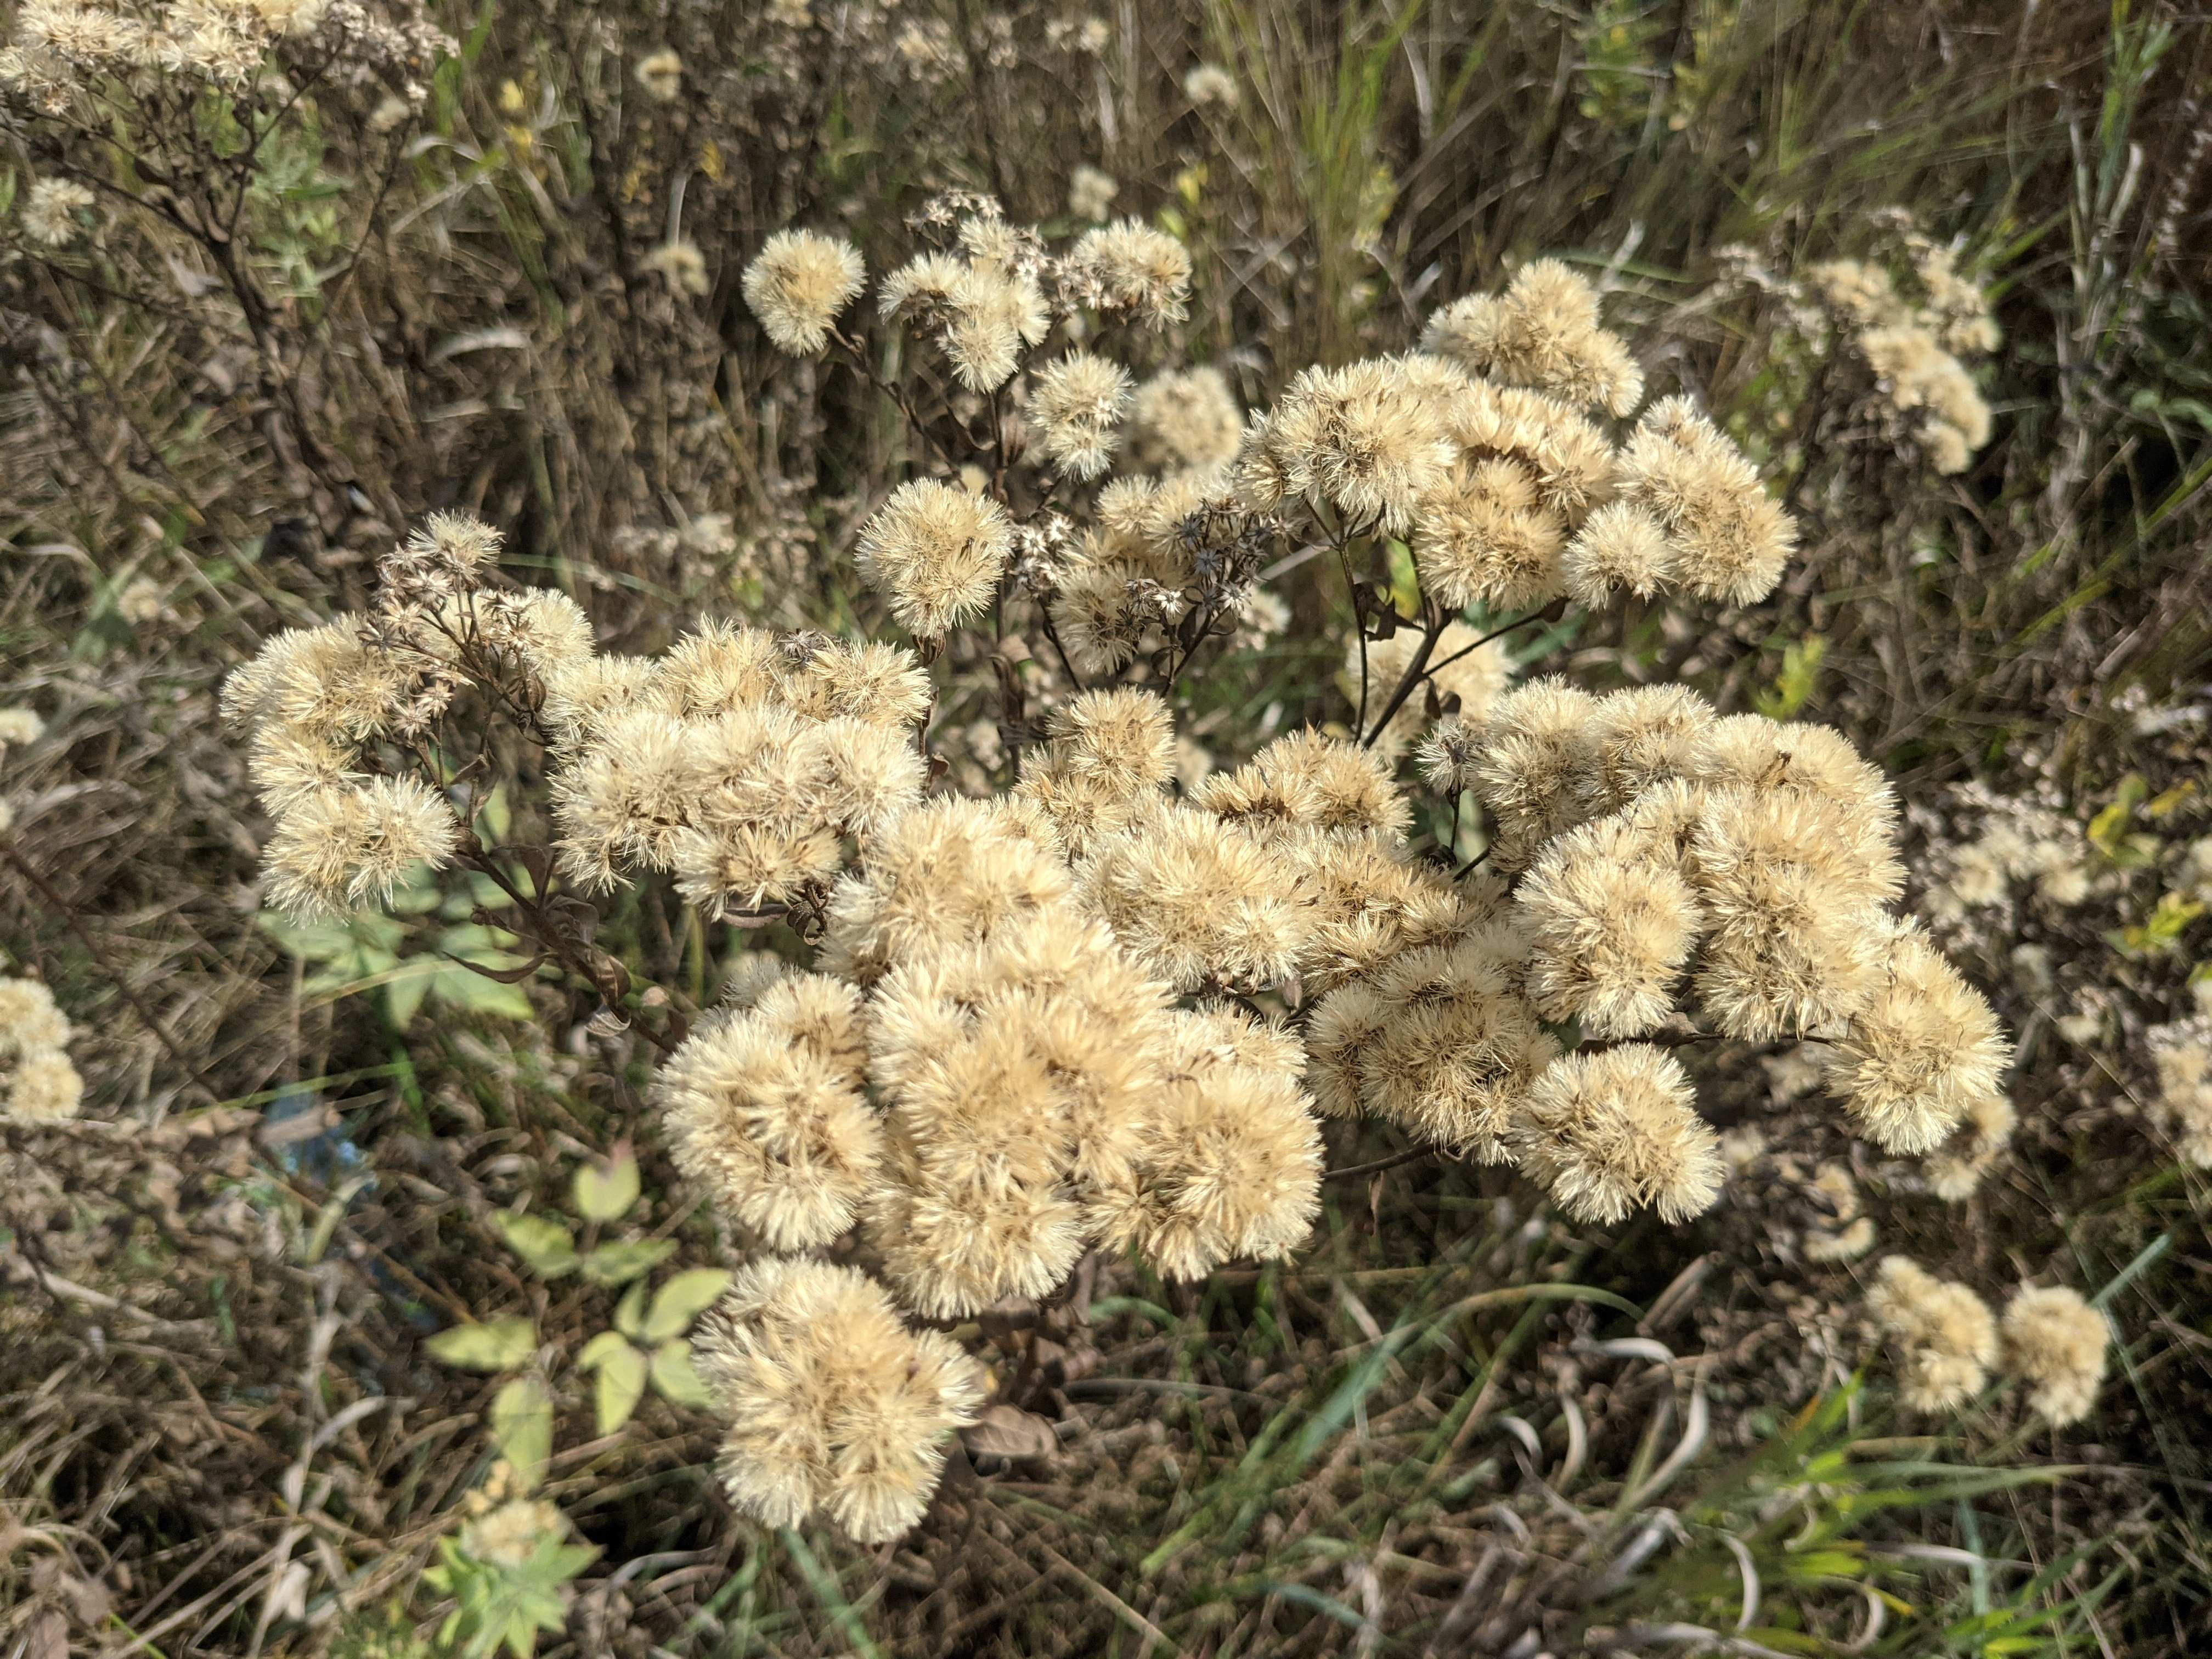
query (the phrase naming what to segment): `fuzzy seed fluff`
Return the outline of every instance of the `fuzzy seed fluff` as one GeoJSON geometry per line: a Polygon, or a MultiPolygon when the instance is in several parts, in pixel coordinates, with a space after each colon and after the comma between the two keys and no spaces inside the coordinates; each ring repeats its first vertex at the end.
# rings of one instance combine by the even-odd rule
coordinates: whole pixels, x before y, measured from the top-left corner
{"type": "Polygon", "coordinates": [[[882,1131],[863,1094],[866,1050],[858,993],[848,984],[820,974],[783,976],[745,1011],[710,1016],[662,1066],[654,1087],[654,1102],[665,1115],[673,1157],[686,1176],[712,1195],[722,1211],[778,1251],[793,1251],[827,1243],[850,1227],[878,1177],[883,1159],[882,1131]]]}
{"type": "Polygon", "coordinates": [[[1602,1050],[1578,1052],[1557,1060],[1537,1078],[1513,1131],[1512,1151],[1522,1170],[1543,1185],[1570,1217],[1600,1224],[1616,1224],[1636,1208],[1650,1206],[1667,1222],[1679,1224],[1703,1212],[1716,1200],[1723,1176],[1717,1136],[1694,1110],[1694,1091],[1680,1064],[1662,1048],[1632,1043],[1602,1050]]]}
{"type": "Polygon", "coordinates": [[[776,348],[790,356],[808,356],[822,349],[837,316],[861,290],[866,271],[860,254],[846,241],[802,230],[781,232],[771,237],[743,276],[742,291],[748,304],[776,348]]]}
{"type": "Polygon", "coordinates": [[[766,1526],[793,1526],[823,1513],[862,1544],[886,1543],[919,1522],[941,1474],[950,1434],[976,1418],[988,1389],[982,1370],[948,1335],[908,1328],[884,1290],[854,1268],[811,1261],[768,1260],[744,1267],[720,1304],[702,1320],[692,1346],[696,1369],[728,1425],[717,1469],[734,1505],[766,1526]]]}
{"type": "Polygon", "coordinates": [[[915,480],[901,486],[860,531],[857,562],[863,578],[884,596],[895,617],[920,638],[936,640],[989,604],[1008,558],[1012,538],[1004,513],[994,501],[933,480],[915,480]]]}
{"type": "Polygon", "coordinates": [[[2022,1285],[2006,1307],[2001,1326],[2003,1370],[2031,1384],[2030,1406],[2052,1426],[2066,1426],[2088,1415],[2106,1372],[2111,1331],[2104,1315],[2073,1290],[2063,1287],[2039,1288],[2022,1285]]]}
{"type": "Polygon", "coordinates": [[[1891,1343],[1897,1359],[1902,1401],[1910,1408],[1927,1412],[1948,1411],[1979,1391],[1998,1352],[1996,1326],[1989,1309],[1972,1290],[1961,1284],[1941,1280],[1904,1256],[1890,1256],[1881,1263],[1867,1297],[1868,1311],[1891,1343]]]}

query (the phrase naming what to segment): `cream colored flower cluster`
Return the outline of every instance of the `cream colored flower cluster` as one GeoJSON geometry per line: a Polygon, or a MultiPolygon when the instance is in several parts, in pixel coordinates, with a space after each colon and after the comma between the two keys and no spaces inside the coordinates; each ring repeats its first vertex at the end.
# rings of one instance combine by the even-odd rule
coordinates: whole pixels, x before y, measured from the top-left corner
{"type": "Polygon", "coordinates": [[[2212,1169],[2212,1014],[2154,1027],[2147,1034],[2159,1091],[2152,1113],[2173,1137],[2183,1159],[2198,1169],[2212,1169]]]}
{"type": "Polygon", "coordinates": [[[549,750],[558,870],[576,888],[602,892],[639,873],[662,872],[708,913],[755,909],[825,887],[842,865],[846,837],[884,820],[920,796],[924,767],[910,730],[930,702],[930,689],[911,653],[896,646],[793,637],[708,620],[657,659],[599,653],[583,611],[561,592],[489,586],[499,538],[471,520],[439,516],[384,561],[373,613],[278,636],[225,685],[225,714],[250,735],[249,769],[276,825],[264,853],[269,900],[304,918],[382,900],[411,866],[449,861],[464,833],[431,761],[435,737],[456,696],[471,686],[497,710],[517,715],[549,750]]]}
{"type": "Polygon", "coordinates": [[[57,1006],[49,988],[39,980],[0,977],[0,1097],[6,1116],[27,1121],[55,1121],[76,1117],[82,1102],[82,1082],[65,1048],[73,1034],[70,1022],[57,1006]]]}
{"type": "Polygon", "coordinates": [[[1815,264],[1806,275],[1804,293],[1826,313],[1838,337],[1867,364],[1889,410],[1917,442],[1934,471],[1945,475],[1963,471],[1991,436],[1992,415],[1963,359],[1986,356],[1996,349],[1999,337],[1983,291],[1957,270],[1956,255],[1908,227],[1901,232],[1903,246],[1917,276],[1917,299],[1899,291],[1885,265],[1856,259],[1815,264]]]}
{"type": "Polygon", "coordinates": [[[313,50],[319,76],[392,92],[415,108],[427,100],[430,70],[451,43],[412,9],[385,17],[357,0],[159,0],[150,4],[119,0],[31,0],[16,9],[13,37],[0,51],[0,94],[52,117],[112,107],[109,90],[145,77],[175,77],[204,82],[234,94],[250,87],[280,48],[313,50]]]}
{"type": "Polygon", "coordinates": [[[2106,1372],[2111,1332],[2105,1316],[2070,1288],[2021,1285],[1999,1319],[1968,1285],[1939,1279],[1905,1256],[1890,1256],[1882,1261],[1867,1295],[1867,1312],[1895,1354],[1902,1401],[1915,1411],[1940,1412],[1954,1409],[1982,1390],[1993,1368],[2027,1385],[2030,1408],[2054,1427],[2072,1425],[2089,1413],[2106,1372]]]}
{"type": "MultiPolygon", "coordinates": [[[[995,501],[963,504],[957,483],[920,480],[896,493],[861,534],[861,568],[900,622],[926,640],[980,612],[1018,574],[1080,674],[1108,675],[1150,653],[1172,659],[1216,622],[1246,609],[1258,571],[1299,539],[1383,534],[1411,542],[1424,594],[1452,611],[1473,605],[1506,609],[1674,592],[1745,605],[1771,592],[1796,542],[1796,527],[1735,446],[1686,398],[1662,399],[1620,435],[1598,424],[1634,414],[1644,380],[1625,343],[1600,325],[1596,291],[1558,261],[1531,263],[1499,296],[1469,295],[1432,317],[1419,352],[1298,374],[1273,406],[1245,421],[1218,370],[1167,371],[1142,384],[1086,341],[1115,321],[1162,328],[1183,314],[1191,269],[1180,244],[1133,221],[1084,234],[1062,254],[978,198],[955,221],[955,246],[915,258],[878,285],[882,317],[933,337],[961,387],[993,394],[1027,368],[1016,403],[1026,422],[1008,440],[1013,410],[994,409],[996,457],[1028,459],[1066,486],[1097,479],[1124,457],[1127,467],[1089,503],[1089,520],[1060,519],[1046,557],[1020,558],[1024,526],[1006,523],[995,501]]],[[[819,349],[862,283],[859,255],[841,241],[799,231],[774,238],[746,274],[745,292],[771,341],[799,356],[819,349]]]]}

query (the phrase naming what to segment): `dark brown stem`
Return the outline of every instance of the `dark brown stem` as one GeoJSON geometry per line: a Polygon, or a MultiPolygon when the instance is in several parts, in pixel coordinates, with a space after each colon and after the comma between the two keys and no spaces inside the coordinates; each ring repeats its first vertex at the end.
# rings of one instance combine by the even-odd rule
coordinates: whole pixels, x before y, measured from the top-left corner
{"type": "Polygon", "coordinates": [[[512,929],[594,988],[605,1006],[652,1042],[664,1055],[672,1054],[680,1046],[678,1040],[622,1008],[622,987],[596,964],[578,956],[559,929],[546,920],[540,901],[524,896],[468,826],[462,827],[459,862],[465,867],[487,875],[509,899],[518,920],[527,925],[512,929]]]}
{"type": "Polygon", "coordinates": [[[1361,746],[1371,748],[1426,676],[1428,661],[1450,617],[1431,600],[1424,599],[1425,617],[1423,635],[1396,688],[1377,720],[1361,742],[1361,746]]]}

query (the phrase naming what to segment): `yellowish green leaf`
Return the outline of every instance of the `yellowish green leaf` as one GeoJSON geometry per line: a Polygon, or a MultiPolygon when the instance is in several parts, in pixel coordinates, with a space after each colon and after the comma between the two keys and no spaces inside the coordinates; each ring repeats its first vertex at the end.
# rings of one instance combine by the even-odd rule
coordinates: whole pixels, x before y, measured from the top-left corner
{"type": "Polygon", "coordinates": [[[635,1334],[646,1343],[659,1343],[682,1334],[696,1317],[715,1302],[727,1287],[732,1276],[723,1269],[701,1268],[678,1273],[665,1283],[657,1292],[635,1334]]]}
{"type": "Polygon", "coordinates": [[[550,1455],[553,1434],[553,1410],[551,1400],[543,1384],[533,1377],[521,1377],[507,1383],[495,1397],[491,1412],[492,1432],[501,1454],[515,1471],[524,1491],[533,1490],[543,1478],[550,1455]]]}
{"type": "Polygon", "coordinates": [[[596,1368],[594,1400],[599,1434],[611,1434],[629,1420],[642,1397],[650,1371],[647,1354],[618,1337],[619,1348],[611,1347],[603,1353],[596,1368]]]}
{"type": "Polygon", "coordinates": [[[544,1216],[500,1212],[494,1219],[509,1246],[537,1275],[551,1280],[575,1270],[579,1261],[572,1237],[564,1226],[544,1216]]]}
{"type": "Polygon", "coordinates": [[[678,1339],[661,1344],[652,1354],[651,1378],[657,1391],[672,1404],[702,1409],[713,1402],[711,1395],[694,1367],[688,1344],[678,1339]]]}
{"type": "Polygon", "coordinates": [[[677,1246],[673,1240],[617,1242],[601,1245],[582,1258],[581,1267],[585,1277],[595,1284],[610,1286],[624,1284],[648,1272],[674,1253],[677,1246]]]}
{"type": "Polygon", "coordinates": [[[641,1188],[640,1165],[626,1142],[616,1147],[606,1162],[580,1164],[574,1175],[572,1195],[576,1212],[586,1221],[605,1224],[619,1219],[639,1198],[641,1188]]]}
{"type": "Polygon", "coordinates": [[[521,1316],[459,1325],[427,1340],[424,1349],[440,1361],[465,1369],[489,1372],[508,1370],[526,1361],[535,1351],[538,1342],[533,1322],[521,1316]]]}

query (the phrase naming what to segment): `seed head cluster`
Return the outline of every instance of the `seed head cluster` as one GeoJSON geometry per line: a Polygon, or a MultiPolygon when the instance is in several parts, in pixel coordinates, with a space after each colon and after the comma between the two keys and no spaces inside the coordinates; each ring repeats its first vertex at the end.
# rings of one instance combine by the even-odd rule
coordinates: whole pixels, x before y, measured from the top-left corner
{"type": "Polygon", "coordinates": [[[1884,264],[1858,260],[1835,260],[1811,266],[1804,283],[1805,298],[1826,314],[1833,336],[1872,373],[1877,398],[1899,434],[1909,437],[1938,474],[1961,473],[1991,435],[1992,415],[1965,361],[1994,351],[1999,337],[1982,289],[1958,270],[1957,256],[1907,225],[1899,238],[1915,274],[1917,298],[1899,290],[1884,264]]]}
{"type": "MultiPolygon", "coordinates": [[[[1137,220],[1092,224],[1062,250],[977,196],[947,195],[916,221],[933,245],[877,284],[878,316],[933,347],[945,410],[912,452],[954,460],[898,485],[857,526],[854,564],[914,650],[702,619],[653,656],[605,651],[574,600],[507,581],[492,531],[441,516],[386,556],[364,613],[276,638],[225,688],[267,808],[270,900],[303,915],[375,901],[419,862],[498,869],[456,808],[475,811],[469,731],[500,716],[543,758],[554,884],[565,896],[651,878],[714,922],[785,925],[726,974],[722,1005],[668,1032],[650,1097],[672,1158],[751,1259],[698,1341],[698,1367],[729,1419],[721,1474],[738,1506],[773,1526],[821,1516],[872,1542],[913,1525],[939,1477],[945,1437],[981,1408],[983,1376],[938,1325],[1038,1315],[1080,1287],[1087,1252],[1126,1253],[1172,1279],[1294,1252],[1320,1212],[1323,1119],[1380,1118],[1457,1157],[1516,1166],[1577,1223],[1686,1222],[1712,1206],[1738,1158],[1698,1114],[1688,1037],[1817,1040],[1846,1126],[1889,1152],[1924,1156],[1939,1191],[1972,1187],[2008,1133],[2008,1045],[1988,1006],[1893,907],[1903,889],[1896,803],[1878,771],[1826,727],[1721,714],[1680,685],[1595,694],[1553,677],[1516,681],[1498,612],[1674,594],[1744,605],[1775,586],[1796,532],[1736,447],[1686,398],[1643,404],[1643,376],[1583,278],[1551,261],[1437,313],[1417,352],[1307,371],[1248,421],[1219,371],[1165,367],[1139,383],[1106,345],[1182,319],[1192,275],[1181,244],[1137,220]],[[1166,695],[1209,639],[1266,634],[1265,574],[1387,538],[1410,552],[1419,619],[1377,623],[1370,585],[1339,678],[1362,730],[1276,729],[1253,751],[1196,764],[1166,695]],[[988,660],[1002,695],[994,723],[963,683],[988,660]],[[1449,811],[1408,794],[1408,759],[1449,811]],[[924,663],[949,665],[946,720],[924,663]]],[[[1996,1361],[1996,1324],[1972,1293],[1892,1261],[1874,1292],[1917,1404],[1954,1404],[1996,1361]]],[[[830,238],[785,232],[747,270],[744,297],[780,350],[818,352],[863,287],[858,255],[830,238]]],[[[1836,1224],[1808,1252],[1846,1261],[1874,1244],[1848,1166],[1820,1183],[1836,1224]]]]}
{"type": "Polygon", "coordinates": [[[143,3],[135,0],[33,0],[15,9],[12,38],[0,48],[0,99],[19,101],[52,118],[90,117],[112,108],[115,86],[144,88],[155,76],[204,83],[233,96],[249,90],[282,51],[324,64],[319,74],[335,84],[369,88],[418,109],[428,99],[429,75],[438,54],[453,45],[421,16],[419,8],[374,9],[358,0],[189,0],[188,3],[143,3]]]}
{"type": "Polygon", "coordinates": [[[6,1117],[25,1121],[48,1122],[75,1118],[81,1106],[83,1082],[65,1050],[73,1030],[42,981],[0,976],[0,1098],[6,1117]]]}
{"type": "Polygon", "coordinates": [[[854,1268],[814,1261],[769,1258],[744,1267],[720,1303],[703,1318],[694,1339],[695,1367],[729,1424],[717,1466],[724,1486],[738,1510],[772,1527],[796,1526],[817,1515],[833,1520],[855,1540],[872,1544],[898,1537],[920,1519],[941,1473],[951,1434],[979,1413],[988,1385],[981,1367],[943,1333],[910,1328],[881,1286],[854,1268]]]}
{"type": "Polygon", "coordinates": [[[1882,1261],[1867,1295],[1867,1311],[1895,1355],[1902,1402],[1913,1409],[1934,1413],[1952,1410],[1980,1392],[1994,1370],[2026,1385],[2027,1406],[2053,1428],[2072,1425],[2089,1413],[2106,1373],[2112,1333],[2105,1316],[2070,1288],[2020,1285],[2007,1304],[2001,1321],[1966,1285],[1940,1279],[1905,1257],[1891,1256],[1882,1261]]]}

